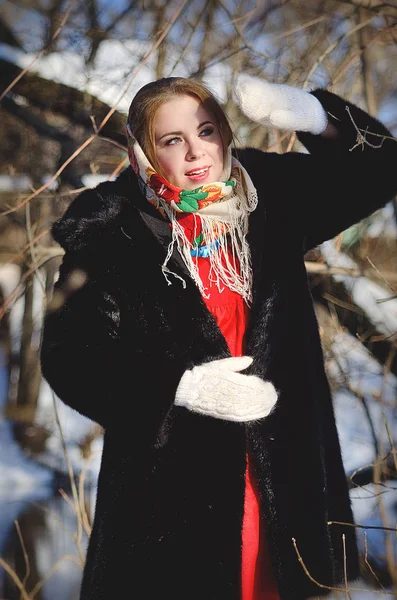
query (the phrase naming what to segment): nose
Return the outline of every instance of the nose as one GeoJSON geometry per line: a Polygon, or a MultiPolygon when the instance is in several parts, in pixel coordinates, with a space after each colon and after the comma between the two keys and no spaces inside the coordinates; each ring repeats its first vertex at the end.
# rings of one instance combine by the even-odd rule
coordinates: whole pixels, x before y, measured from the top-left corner
{"type": "Polygon", "coordinates": [[[189,161],[194,161],[200,159],[204,154],[203,148],[202,147],[200,143],[200,139],[195,139],[197,140],[190,140],[188,143],[186,155],[186,159],[189,161]]]}

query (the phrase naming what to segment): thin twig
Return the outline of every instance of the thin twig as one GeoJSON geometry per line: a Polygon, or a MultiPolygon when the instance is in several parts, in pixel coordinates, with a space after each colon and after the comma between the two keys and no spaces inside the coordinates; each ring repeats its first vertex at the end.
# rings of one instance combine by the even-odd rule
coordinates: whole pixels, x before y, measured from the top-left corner
{"type": "Polygon", "coordinates": [[[355,528],[379,530],[390,531],[396,532],[397,530],[396,528],[394,528],[383,526],[377,526],[361,525],[353,523],[334,521],[328,521],[328,525],[333,525],[333,524],[346,526],[355,528]]]}
{"type": "Polygon", "coordinates": [[[382,590],[386,591],[369,562],[368,557],[367,535],[367,534],[368,533],[364,532],[364,561],[368,568],[371,573],[377,582],[379,586],[382,590]]]}
{"type": "Polygon", "coordinates": [[[391,271],[385,271],[382,273],[375,269],[375,273],[371,270],[357,267],[351,268],[327,266],[329,264],[311,261],[305,261],[306,270],[310,273],[314,273],[330,275],[345,275],[349,277],[355,278],[373,276],[376,272],[383,281],[387,280],[389,282],[397,282],[397,276],[395,272],[391,271]]]}
{"type": "Polygon", "coordinates": [[[11,578],[18,589],[21,593],[21,600],[32,600],[31,598],[24,588],[24,587],[21,581],[16,573],[1,556],[0,559],[0,565],[8,574],[11,578]]]}
{"type": "MultiPolygon", "coordinates": [[[[14,523],[17,530],[18,537],[20,542],[24,558],[24,560],[26,567],[26,572],[24,578],[22,582],[23,587],[25,588],[27,580],[28,580],[30,573],[30,563],[29,558],[23,538],[19,523],[16,519],[14,523]]],[[[22,596],[21,595],[21,600],[22,600],[22,596]]]]}
{"type": "Polygon", "coordinates": [[[172,76],[175,70],[180,63],[182,61],[188,50],[191,42],[203,17],[207,10],[208,4],[208,0],[204,3],[202,11],[199,14],[187,40],[184,44],[184,50],[180,53],[178,58],[174,64],[170,72],[169,71],[169,76],[172,76]]]}
{"type": "Polygon", "coordinates": [[[312,576],[308,570],[301,556],[297,547],[296,540],[295,538],[292,538],[293,545],[299,561],[307,577],[320,588],[325,589],[332,591],[340,591],[340,588],[338,588],[326,585],[320,583],[315,579],[312,576]]]}
{"type": "Polygon", "coordinates": [[[34,600],[35,595],[38,593],[43,586],[58,569],[64,561],[69,560],[73,562],[82,569],[84,566],[84,562],[79,561],[78,557],[69,554],[65,554],[58,560],[46,574],[44,578],[39,582],[36,585],[33,589],[30,596],[30,600],[34,600]]]}
{"type": "Polygon", "coordinates": [[[70,497],[64,489],[59,487],[58,492],[65,501],[69,506],[74,513],[75,515],[76,513],[76,509],[75,505],[70,497]]]}
{"type": "MultiPolygon", "coordinates": [[[[248,42],[241,29],[239,25],[235,22],[232,22],[233,25],[238,35],[241,39],[244,44],[244,47],[248,49],[253,53],[267,60],[271,59],[270,56],[260,51],[255,48],[248,42]]],[[[232,17],[229,10],[223,0],[217,0],[226,13],[230,19],[232,17]]]]}
{"type": "MultiPolygon", "coordinates": [[[[342,35],[325,50],[315,62],[312,66],[307,75],[303,84],[302,89],[305,90],[309,84],[311,78],[313,74],[317,68],[334,49],[338,47],[343,41],[357,31],[370,24],[378,15],[374,15],[365,21],[356,25],[347,32],[342,35]]],[[[350,14],[348,18],[351,16],[350,14]]]]}
{"type": "Polygon", "coordinates": [[[343,554],[344,573],[345,587],[345,592],[346,598],[352,599],[351,598],[351,596],[349,592],[348,582],[347,571],[347,564],[346,545],[345,534],[342,534],[343,554]]]}
{"type": "Polygon", "coordinates": [[[40,272],[37,266],[38,262],[35,250],[32,233],[31,212],[30,208],[30,204],[27,204],[25,208],[26,224],[26,230],[29,246],[30,252],[33,264],[35,267],[34,274],[37,278],[42,290],[45,294],[45,284],[42,277],[40,272]]]}
{"type": "MultiPolygon", "coordinates": [[[[31,62],[28,66],[24,68],[21,72],[9,85],[3,92],[0,96],[0,102],[11,90],[20,79],[30,70],[34,63],[46,53],[46,49],[42,49],[31,62]]],[[[71,11],[73,7],[77,0],[71,0],[70,5],[65,14],[59,26],[51,38],[50,43],[52,43],[58,36],[61,31],[65,25],[70,15],[71,11]]]]}
{"type": "Polygon", "coordinates": [[[365,52],[384,32],[392,31],[393,27],[388,26],[378,32],[369,42],[367,42],[365,46],[360,48],[347,62],[339,72],[332,79],[331,83],[334,87],[337,84],[343,75],[352,64],[365,53],[365,52]]]}
{"type": "Polygon", "coordinates": [[[82,520],[79,508],[79,503],[78,494],[75,483],[73,469],[62,428],[56,403],[56,397],[53,391],[52,392],[53,407],[56,421],[60,436],[62,449],[65,457],[71,486],[75,510],[76,508],[77,526],[76,545],[80,555],[82,562],[84,562],[84,552],[81,546],[82,534],[82,520]]]}
{"type": "MultiPolygon", "coordinates": [[[[301,556],[297,547],[295,538],[291,538],[299,561],[307,577],[320,588],[329,590],[330,591],[340,592],[342,591],[340,587],[334,587],[322,584],[312,577],[303,560],[301,556]]],[[[349,586],[349,592],[356,591],[365,592],[369,592],[373,594],[383,594],[383,591],[371,590],[349,586]]]]}
{"type": "Polygon", "coordinates": [[[91,534],[91,527],[85,507],[84,500],[84,491],[86,474],[89,464],[92,460],[94,456],[100,454],[99,450],[98,452],[93,453],[92,452],[84,465],[80,475],[79,482],[79,490],[80,510],[83,520],[83,524],[85,531],[88,536],[91,534]]]}

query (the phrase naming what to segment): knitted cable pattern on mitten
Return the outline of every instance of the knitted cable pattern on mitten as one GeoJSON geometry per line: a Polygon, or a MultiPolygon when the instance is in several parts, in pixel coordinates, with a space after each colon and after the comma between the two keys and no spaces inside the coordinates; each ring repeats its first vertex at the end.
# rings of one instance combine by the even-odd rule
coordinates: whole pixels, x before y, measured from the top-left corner
{"type": "Polygon", "coordinates": [[[183,374],[176,392],[175,405],[184,407],[194,412],[220,419],[238,422],[247,422],[264,418],[271,412],[277,401],[277,393],[272,383],[265,381],[254,375],[246,375],[238,372],[246,368],[253,362],[251,357],[243,356],[217,360],[197,366],[183,374]]]}
{"type": "Polygon", "coordinates": [[[234,95],[236,102],[244,114],[253,121],[265,125],[287,130],[309,132],[313,134],[320,134],[326,129],[328,122],[327,115],[320,101],[310,93],[285,84],[274,84],[258,78],[241,74],[234,89],[234,95]]]}

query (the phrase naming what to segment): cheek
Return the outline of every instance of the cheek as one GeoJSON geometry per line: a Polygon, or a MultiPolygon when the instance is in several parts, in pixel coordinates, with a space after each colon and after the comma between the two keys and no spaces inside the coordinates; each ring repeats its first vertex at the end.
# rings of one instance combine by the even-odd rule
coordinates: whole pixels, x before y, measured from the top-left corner
{"type": "Polygon", "coordinates": [[[223,167],[224,156],[223,147],[222,143],[218,144],[217,144],[213,151],[212,155],[217,160],[219,167],[223,167]]]}
{"type": "Polygon", "coordinates": [[[168,155],[158,155],[157,158],[160,167],[163,174],[169,178],[170,175],[174,174],[176,162],[175,157],[172,158],[168,155]]]}
{"type": "Polygon", "coordinates": [[[223,162],[223,156],[224,156],[222,140],[221,141],[220,135],[213,147],[213,156],[216,156],[219,161],[223,162]]]}

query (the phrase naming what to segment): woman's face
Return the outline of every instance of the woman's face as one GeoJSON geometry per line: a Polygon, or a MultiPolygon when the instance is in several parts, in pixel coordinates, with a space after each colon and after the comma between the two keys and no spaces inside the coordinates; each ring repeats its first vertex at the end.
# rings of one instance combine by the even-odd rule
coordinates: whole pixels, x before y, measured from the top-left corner
{"type": "Polygon", "coordinates": [[[223,169],[223,149],[222,140],[213,115],[205,109],[200,100],[192,96],[177,96],[160,106],[156,113],[154,121],[155,147],[157,158],[163,174],[170,183],[181,188],[192,190],[202,185],[220,180],[223,169]]]}

